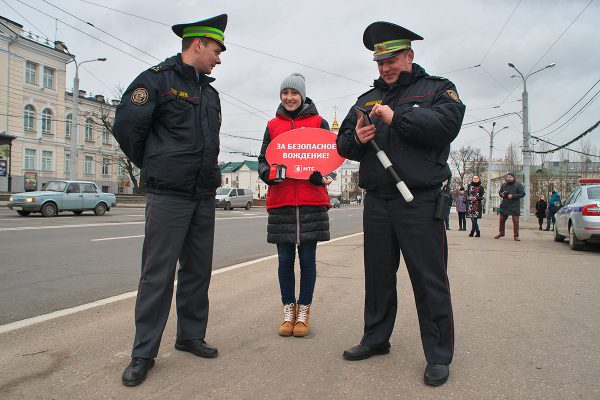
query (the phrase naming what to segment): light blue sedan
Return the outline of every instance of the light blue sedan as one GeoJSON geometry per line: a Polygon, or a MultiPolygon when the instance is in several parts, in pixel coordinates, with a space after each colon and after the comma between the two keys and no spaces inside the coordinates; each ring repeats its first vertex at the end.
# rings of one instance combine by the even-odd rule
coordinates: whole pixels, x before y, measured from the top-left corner
{"type": "Polygon", "coordinates": [[[111,193],[102,193],[94,182],[61,180],[62,181],[50,181],[45,184],[42,191],[28,192],[20,193],[12,195],[9,199],[8,206],[11,210],[16,210],[19,215],[26,216],[33,212],[39,212],[46,217],[53,217],[62,211],[70,211],[79,216],[83,211],[92,210],[97,215],[103,215],[117,204],[115,195],[111,193]]]}

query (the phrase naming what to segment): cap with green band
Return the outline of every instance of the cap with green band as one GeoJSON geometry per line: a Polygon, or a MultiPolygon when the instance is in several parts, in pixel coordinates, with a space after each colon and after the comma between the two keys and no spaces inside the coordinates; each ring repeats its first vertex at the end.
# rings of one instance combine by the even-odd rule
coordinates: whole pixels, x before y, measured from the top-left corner
{"type": "Polygon", "coordinates": [[[211,18],[191,23],[173,25],[172,28],[173,32],[178,36],[182,38],[197,37],[205,37],[216,40],[220,45],[223,51],[227,50],[224,44],[224,33],[227,23],[227,14],[223,14],[218,16],[211,18]]]}
{"type": "Polygon", "coordinates": [[[370,24],[366,29],[363,36],[363,43],[368,49],[374,51],[373,56],[373,61],[378,61],[393,57],[402,50],[411,48],[411,41],[416,40],[423,40],[421,36],[407,29],[395,24],[382,21],[370,24]]]}

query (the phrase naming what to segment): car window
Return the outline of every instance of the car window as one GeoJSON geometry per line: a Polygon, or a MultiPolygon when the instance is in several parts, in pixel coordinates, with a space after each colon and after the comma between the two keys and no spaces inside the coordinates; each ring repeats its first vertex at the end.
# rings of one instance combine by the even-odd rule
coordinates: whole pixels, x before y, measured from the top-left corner
{"type": "Polygon", "coordinates": [[[49,191],[63,192],[64,191],[66,186],[66,182],[56,181],[51,181],[44,185],[44,190],[49,191]]]}
{"type": "Polygon", "coordinates": [[[588,199],[593,200],[600,200],[600,186],[595,186],[597,187],[588,187],[587,189],[587,193],[588,199]]]}
{"type": "Polygon", "coordinates": [[[97,191],[95,187],[91,184],[86,184],[88,183],[80,185],[82,186],[82,192],[85,193],[97,193],[97,191]]]}
{"type": "Polygon", "coordinates": [[[68,187],[67,188],[67,193],[80,193],[80,185],[77,183],[69,183],[68,187]]]}
{"type": "Polygon", "coordinates": [[[568,197],[565,203],[566,204],[570,204],[574,203],[576,198],[579,194],[580,192],[580,188],[578,188],[568,197]]]}
{"type": "Polygon", "coordinates": [[[229,193],[230,189],[222,188],[218,188],[216,194],[219,195],[227,195],[229,193]]]}

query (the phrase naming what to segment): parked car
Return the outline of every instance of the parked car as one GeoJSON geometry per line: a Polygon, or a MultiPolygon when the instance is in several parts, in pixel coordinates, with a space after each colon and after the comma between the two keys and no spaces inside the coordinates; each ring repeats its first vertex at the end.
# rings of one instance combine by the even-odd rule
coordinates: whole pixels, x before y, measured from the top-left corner
{"type": "Polygon", "coordinates": [[[93,210],[96,215],[103,215],[118,203],[114,194],[101,192],[95,183],[84,181],[56,180],[47,182],[43,187],[41,191],[27,192],[15,194],[9,198],[8,207],[13,210],[16,210],[19,215],[26,216],[32,213],[40,212],[44,217],[55,217],[59,212],[66,211],[70,211],[79,216],[84,211],[89,210],[93,210]]]}
{"type": "Polygon", "coordinates": [[[230,210],[234,208],[240,208],[242,207],[248,210],[252,207],[253,195],[252,190],[247,189],[223,188],[219,188],[216,193],[215,202],[216,208],[223,208],[226,210],[230,210]]]}
{"type": "Polygon", "coordinates": [[[569,248],[573,250],[581,249],[587,243],[600,243],[600,179],[580,179],[579,181],[582,185],[576,188],[567,198],[564,205],[555,213],[554,240],[561,243],[567,236],[569,240],[569,248]]]}

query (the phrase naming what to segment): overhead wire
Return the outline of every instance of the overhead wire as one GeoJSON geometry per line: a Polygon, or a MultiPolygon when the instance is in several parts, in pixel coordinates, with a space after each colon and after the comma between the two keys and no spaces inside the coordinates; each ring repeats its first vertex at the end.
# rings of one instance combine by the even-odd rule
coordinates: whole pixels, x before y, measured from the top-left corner
{"type": "Polygon", "coordinates": [[[25,21],[35,28],[47,41],[50,41],[49,37],[32,23],[26,18],[21,14],[14,8],[4,0],[0,0],[5,4],[11,9],[25,21]]]}

